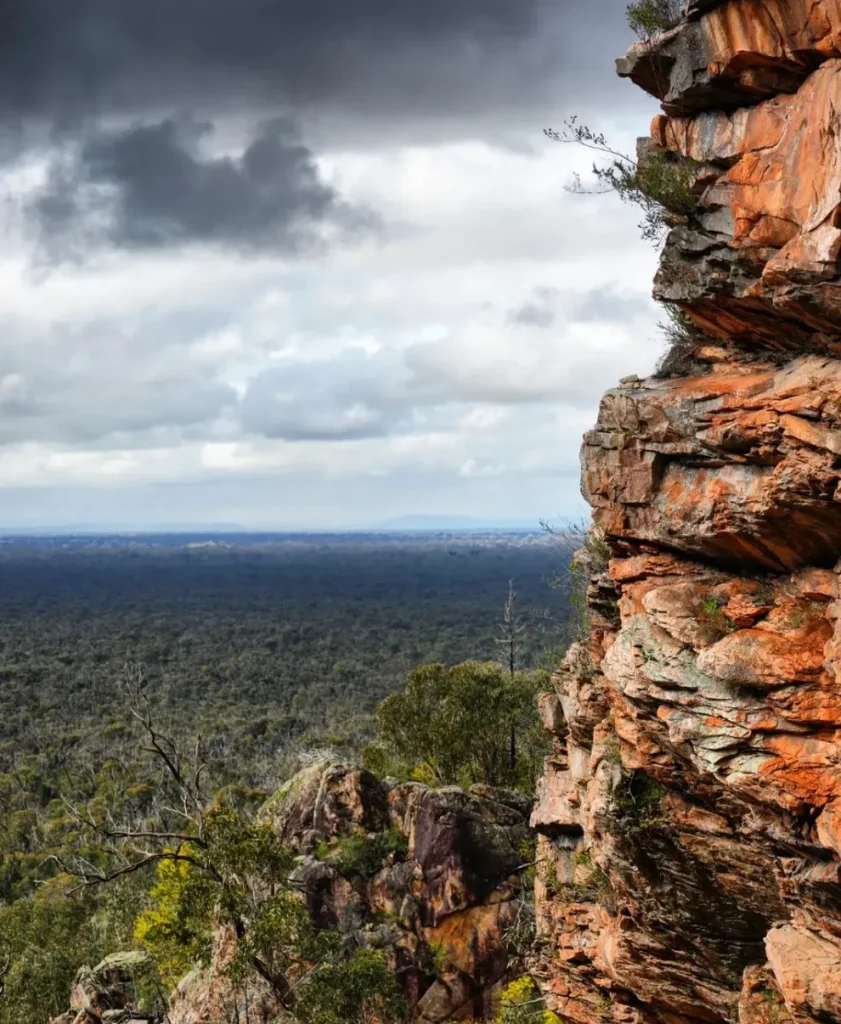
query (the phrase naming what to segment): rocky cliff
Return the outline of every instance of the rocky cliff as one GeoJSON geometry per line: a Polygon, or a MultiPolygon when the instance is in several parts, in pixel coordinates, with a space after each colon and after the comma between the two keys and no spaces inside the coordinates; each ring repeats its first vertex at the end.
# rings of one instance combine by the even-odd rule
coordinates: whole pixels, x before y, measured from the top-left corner
{"type": "MultiPolygon", "coordinates": [[[[293,778],[261,808],[260,817],[297,858],[293,881],[318,926],[339,932],[349,950],[360,947],[381,950],[398,980],[413,1022],[429,1024],[490,1017],[500,988],[523,970],[510,948],[520,932],[530,939],[534,921],[523,877],[524,857],[531,858],[528,820],[533,802],[522,795],[476,785],[470,791],[380,780],[367,771],[345,764],[318,761],[293,778]]],[[[238,942],[232,929],[218,929],[209,965],[195,967],[173,991],[165,1018],[168,1024],[223,1024],[236,1021],[267,1024],[286,1017],[270,986],[258,976],[234,985],[228,970],[238,942]]],[[[158,1020],[137,1010],[139,982],[152,968],[144,953],[123,953],[79,971],[71,996],[71,1009],[52,1024],[91,1024],[158,1020]]]]}
{"type": "Polygon", "coordinates": [[[556,748],[545,769],[533,822],[540,834],[537,906],[541,946],[531,965],[552,1008],[569,1021],[647,1022],[734,1021],[751,1024],[841,1020],[841,487],[841,4],[836,0],[692,0],[680,25],[636,46],[618,63],[619,72],[663,101],[641,153],[695,168],[694,213],[673,218],[655,284],[655,297],[675,304],[694,325],[692,350],[680,375],[625,382],[607,394],[582,450],[583,492],[593,508],[596,529],[581,560],[590,567],[589,636],[571,650],[542,711],[556,748]]]}

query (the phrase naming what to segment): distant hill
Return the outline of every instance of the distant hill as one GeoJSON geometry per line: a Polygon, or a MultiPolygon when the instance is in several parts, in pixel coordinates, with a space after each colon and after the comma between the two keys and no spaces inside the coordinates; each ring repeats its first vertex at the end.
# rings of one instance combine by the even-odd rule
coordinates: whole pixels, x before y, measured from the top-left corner
{"type": "Polygon", "coordinates": [[[371,530],[384,531],[459,531],[507,529],[526,530],[539,529],[538,521],[515,520],[487,520],[464,516],[432,515],[411,515],[411,514],[383,521],[372,526],[371,530]]]}

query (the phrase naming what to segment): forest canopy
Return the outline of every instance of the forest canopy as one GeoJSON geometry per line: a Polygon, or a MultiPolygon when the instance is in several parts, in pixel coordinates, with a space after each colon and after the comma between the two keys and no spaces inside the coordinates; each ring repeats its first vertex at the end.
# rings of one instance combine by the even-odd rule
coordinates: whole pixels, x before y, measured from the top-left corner
{"type": "MultiPolygon", "coordinates": [[[[534,703],[563,634],[569,595],[546,584],[564,564],[551,538],[529,535],[237,544],[209,546],[24,542],[0,545],[0,928],[0,1024],[45,1021],[65,1009],[74,972],[119,951],[146,951],[154,971],[137,979],[137,1004],[159,1014],[170,988],[190,965],[208,958],[216,907],[225,906],[229,922],[252,921],[237,968],[245,978],[258,961],[272,973],[304,950],[321,983],[301,992],[296,1014],[313,1024],[352,1020],[364,1010],[361,992],[373,992],[383,1013],[397,1007],[395,991],[377,956],[336,949],[334,937],[309,930],[287,888],[288,854],[257,824],[256,811],[286,778],[317,756],[380,758],[376,770],[439,785],[481,782],[530,791],[544,747],[534,703]],[[206,812],[202,827],[172,818],[179,801],[166,767],[144,738],[129,680],[140,678],[160,731],[203,760],[206,812]],[[141,848],[157,855],[133,869],[125,840],[139,831],[163,837],[141,848]],[[248,905],[257,890],[275,893],[267,903],[248,905]]],[[[386,857],[402,856],[399,838],[384,834],[381,847],[348,842],[332,853],[348,874],[375,872],[386,857]]]]}

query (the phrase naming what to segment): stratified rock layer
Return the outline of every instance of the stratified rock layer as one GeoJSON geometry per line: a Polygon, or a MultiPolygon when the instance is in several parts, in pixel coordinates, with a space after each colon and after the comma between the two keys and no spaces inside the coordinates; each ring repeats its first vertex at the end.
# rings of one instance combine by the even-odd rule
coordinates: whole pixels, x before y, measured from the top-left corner
{"type": "Polygon", "coordinates": [[[677,305],[706,335],[682,375],[644,381],[632,379],[606,394],[582,450],[583,492],[593,508],[596,531],[582,562],[596,563],[589,593],[590,631],[570,652],[541,711],[555,742],[531,821],[539,833],[538,922],[542,945],[530,966],[552,1008],[568,1021],[667,1024],[696,1021],[760,1024],[841,1020],[841,368],[841,4],[836,0],[693,0],[681,25],[631,50],[618,69],[664,102],[644,149],[697,162],[699,209],[672,229],[665,245],[654,294],[677,305]]]}

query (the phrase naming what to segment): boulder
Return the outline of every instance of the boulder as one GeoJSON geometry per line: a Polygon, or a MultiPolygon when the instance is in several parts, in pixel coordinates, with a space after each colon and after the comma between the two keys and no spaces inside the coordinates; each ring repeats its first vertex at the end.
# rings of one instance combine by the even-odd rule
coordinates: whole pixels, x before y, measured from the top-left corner
{"type": "MultiPolygon", "coordinates": [[[[520,794],[480,786],[468,794],[456,788],[435,789],[416,783],[382,782],[370,773],[349,764],[321,762],[307,768],[270,798],[259,815],[299,857],[293,877],[317,925],[340,931],[349,947],[380,948],[396,973],[417,1024],[472,1018],[479,1011],[490,1013],[497,988],[508,976],[510,959],[506,934],[519,915],[523,899],[522,848],[530,836],[527,821],[532,802],[520,794]]],[[[269,1024],[280,1012],[267,986],[255,981],[247,993],[233,990],[224,971],[236,942],[230,931],[218,934],[210,967],[193,971],[176,987],[169,1010],[171,1024],[204,1024],[229,1019],[248,1002],[251,1024],[269,1024]]]]}

